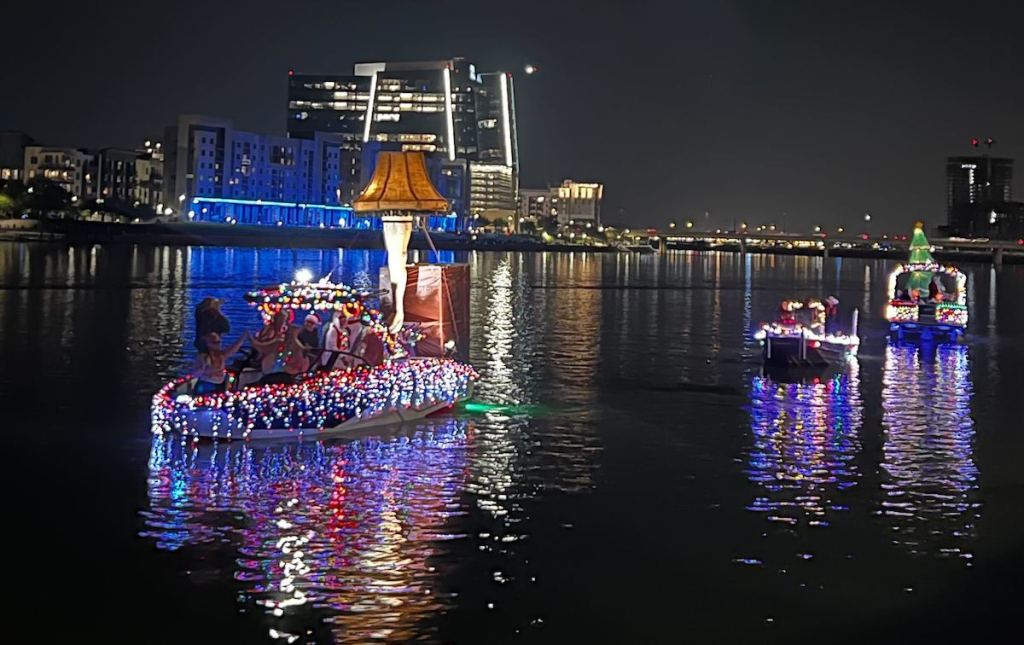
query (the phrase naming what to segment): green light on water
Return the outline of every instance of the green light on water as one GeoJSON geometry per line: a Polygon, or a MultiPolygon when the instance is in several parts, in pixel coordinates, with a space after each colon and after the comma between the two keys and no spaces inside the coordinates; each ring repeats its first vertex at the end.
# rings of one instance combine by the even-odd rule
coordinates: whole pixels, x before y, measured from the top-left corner
{"type": "Polygon", "coordinates": [[[494,413],[516,415],[533,415],[544,411],[541,406],[533,405],[509,405],[474,401],[463,403],[462,407],[465,412],[476,414],[494,413]]]}

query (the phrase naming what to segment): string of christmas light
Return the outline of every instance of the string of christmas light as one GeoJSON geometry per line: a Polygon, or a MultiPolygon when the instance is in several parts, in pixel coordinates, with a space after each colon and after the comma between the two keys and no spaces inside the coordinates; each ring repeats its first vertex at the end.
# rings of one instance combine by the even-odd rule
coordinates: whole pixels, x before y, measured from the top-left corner
{"type": "Polygon", "coordinates": [[[754,340],[763,341],[769,336],[787,338],[803,338],[810,342],[829,343],[854,348],[858,347],[860,342],[859,337],[845,334],[818,333],[808,327],[798,323],[790,325],[775,322],[763,324],[754,334],[754,340]]]}
{"type": "Polygon", "coordinates": [[[452,404],[469,396],[472,383],[479,377],[472,367],[449,359],[419,358],[390,362],[377,366],[327,372],[298,383],[252,386],[240,390],[202,395],[176,394],[187,380],[183,377],[170,382],[154,395],[152,406],[152,428],[154,433],[180,432],[187,435],[245,439],[256,429],[276,429],[293,431],[297,434],[317,434],[353,419],[371,420],[393,410],[422,410],[444,403],[452,404]]]}
{"type": "Polygon", "coordinates": [[[408,355],[409,351],[424,336],[415,330],[404,330],[397,336],[390,333],[384,315],[378,310],[367,305],[364,301],[371,294],[353,288],[348,285],[321,280],[315,283],[296,281],[280,284],[272,287],[252,290],[244,295],[245,300],[258,308],[266,321],[270,321],[277,312],[285,310],[293,321],[299,313],[325,312],[339,312],[346,320],[358,320],[382,341],[388,358],[396,358],[408,355]]]}
{"type": "Polygon", "coordinates": [[[900,276],[907,274],[931,275],[942,274],[953,278],[956,282],[955,293],[945,295],[951,299],[926,304],[934,304],[936,323],[962,328],[966,328],[969,319],[967,303],[966,275],[953,266],[942,266],[932,260],[932,262],[903,264],[896,266],[889,276],[888,287],[890,301],[886,309],[886,318],[889,322],[897,325],[907,323],[920,324],[919,311],[919,302],[897,297],[897,286],[900,276]]]}

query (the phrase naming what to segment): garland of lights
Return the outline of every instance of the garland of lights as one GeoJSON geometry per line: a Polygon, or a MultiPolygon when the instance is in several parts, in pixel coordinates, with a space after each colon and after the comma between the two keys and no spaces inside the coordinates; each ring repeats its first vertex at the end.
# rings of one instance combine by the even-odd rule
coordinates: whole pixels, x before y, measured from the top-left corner
{"type": "Polygon", "coordinates": [[[189,379],[182,377],[170,382],[154,395],[152,403],[152,431],[160,436],[171,431],[198,437],[197,425],[208,420],[214,437],[246,439],[254,429],[300,429],[320,432],[354,418],[373,418],[393,409],[422,409],[438,403],[453,403],[469,395],[471,384],[479,375],[469,366],[449,359],[421,358],[390,362],[374,367],[361,366],[350,370],[336,370],[318,375],[299,383],[252,386],[240,390],[196,396],[174,393],[189,379]]]}
{"type": "Polygon", "coordinates": [[[413,347],[424,335],[415,330],[404,330],[397,335],[390,333],[383,314],[378,310],[366,305],[364,300],[369,294],[346,285],[323,280],[316,283],[297,281],[282,283],[273,287],[251,290],[244,295],[245,300],[259,309],[265,320],[271,320],[278,311],[286,311],[293,320],[297,313],[319,311],[338,312],[348,320],[357,320],[370,328],[370,332],[378,336],[384,345],[386,354],[390,359],[407,355],[406,347],[413,347]]]}
{"type": "Polygon", "coordinates": [[[956,280],[956,300],[934,302],[936,323],[961,327],[966,327],[968,323],[966,284],[966,275],[953,266],[942,266],[934,262],[909,263],[896,266],[889,276],[888,289],[890,301],[886,309],[886,319],[891,323],[919,323],[918,303],[896,299],[896,289],[899,276],[906,273],[925,272],[950,276],[956,280]]]}
{"type": "Polygon", "coordinates": [[[810,328],[798,323],[794,325],[786,325],[777,322],[764,324],[754,334],[754,340],[763,341],[769,336],[776,338],[790,338],[797,339],[802,338],[810,342],[827,343],[846,347],[856,350],[860,343],[859,337],[842,333],[838,334],[820,334],[810,328]]]}

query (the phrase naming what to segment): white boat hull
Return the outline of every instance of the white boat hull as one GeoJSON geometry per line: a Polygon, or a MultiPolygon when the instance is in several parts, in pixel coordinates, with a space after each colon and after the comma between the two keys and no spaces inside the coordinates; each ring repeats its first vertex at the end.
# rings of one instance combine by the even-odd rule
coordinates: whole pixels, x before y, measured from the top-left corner
{"type": "Polygon", "coordinates": [[[162,388],[153,398],[153,430],[155,434],[176,433],[195,438],[252,440],[337,435],[377,426],[390,425],[419,419],[451,407],[471,396],[473,381],[478,377],[471,367],[449,359],[413,358],[375,367],[327,372],[291,385],[259,385],[226,392],[193,396],[189,384],[181,378],[162,388]]]}
{"type": "MultiPolygon", "coordinates": [[[[371,414],[351,418],[333,427],[315,428],[253,428],[243,439],[254,440],[294,438],[312,438],[330,436],[342,436],[373,427],[395,425],[420,419],[452,407],[457,403],[469,397],[461,397],[455,401],[444,401],[421,407],[397,408],[389,409],[377,414],[371,414]]],[[[212,410],[196,410],[191,414],[187,429],[181,433],[196,438],[223,439],[242,438],[224,433],[224,428],[230,427],[229,416],[227,412],[212,410]]]]}

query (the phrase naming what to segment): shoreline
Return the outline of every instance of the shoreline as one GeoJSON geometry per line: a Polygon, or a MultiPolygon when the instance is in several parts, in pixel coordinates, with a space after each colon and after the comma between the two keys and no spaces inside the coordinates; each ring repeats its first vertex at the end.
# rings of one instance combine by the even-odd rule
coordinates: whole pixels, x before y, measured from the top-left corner
{"type": "MultiPolygon", "coordinates": [[[[183,246],[213,246],[263,248],[315,248],[384,249],[381,231],[348,229],[276,228],[261,226],[228,226],[199,223],[129,224],[65,220],[40,221],[37,226],[0,230],[0,241],[27,242],[62,242],[70,244],[129,244],[183,246]]],[[[409,247],[415,250],[431,250],[431,241],[438,250],[453,251],[591,252],[598,253],[634,253],[612,246],[569,244],[553,244],[523,236],[493,237],[432,233],[429,240],[422,232],[413,232],[409,247]]],[[[766,255],[905,260],[908,251],[902,247],[883,249],[859,248],[835,248],[827,249],[748,246],[744,249],[738,244],[726,244],[713,247],[696,242],[691,244],[673,243],[669,251],[746,253],[766,255]]],[[[932,253],[939,261],[1024,265],[1024,252],[1002,253],[998,261],[990,251],[947,250],[937,249],[932,253]]]]}

